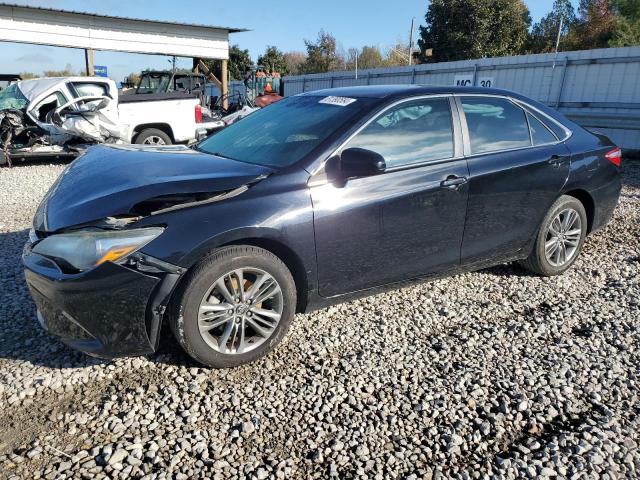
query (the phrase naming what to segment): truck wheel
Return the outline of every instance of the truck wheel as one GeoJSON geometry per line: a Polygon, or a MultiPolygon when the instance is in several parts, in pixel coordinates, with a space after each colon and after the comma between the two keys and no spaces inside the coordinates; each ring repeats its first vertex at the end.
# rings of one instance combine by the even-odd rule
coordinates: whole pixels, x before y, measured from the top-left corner
{"type": "Polygon", "coordinates": [[[297,297],[295,283],[289,270],[281,260],[270,252],[254,246],[231,246],[219,249],[191,270],[183,283],[169,309],[169,322],[175,337],[188,354],[198,362],[216,368],[227,368],[249,363],[265,355],[279,343],[286,333],[294,317],[297,297]]]}
{"type": "Polygon", "coordinates": [[[135,142],[136,144],[155,145],[170,145],[173,143],[170,137],[166,133],[161,130],[153,128],[143,129],[136,137],[135,142]]]}

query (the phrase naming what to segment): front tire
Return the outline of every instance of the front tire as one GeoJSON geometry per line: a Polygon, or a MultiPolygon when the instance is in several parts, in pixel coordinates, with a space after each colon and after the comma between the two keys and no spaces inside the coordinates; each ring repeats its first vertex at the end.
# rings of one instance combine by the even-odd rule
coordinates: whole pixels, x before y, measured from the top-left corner
{"type": "Polygon", "coordinates": [[[526,269],[542,276],[552,276],[564,273],[576,260],[581,250],[587,234],[587,217],[585,209],[582,203],[573,196],[563,195],[552,205],[543,221],[536,238],[533,250],[527,259],[521,261],[521,265],[526,269]]]}
{"type": "Polygon", "coordinates": [[[187,353],[198,362],[216,368],[229,368],[252,362],[268,353],[283,339],[294,317],[296,305],[296,289],[292,275],[283,262],[269,251],[254,246],[231,246],[219,249],[207,257],[190,272],[178,292],[170,310],[170,324],[175,337],[187,353]]]}

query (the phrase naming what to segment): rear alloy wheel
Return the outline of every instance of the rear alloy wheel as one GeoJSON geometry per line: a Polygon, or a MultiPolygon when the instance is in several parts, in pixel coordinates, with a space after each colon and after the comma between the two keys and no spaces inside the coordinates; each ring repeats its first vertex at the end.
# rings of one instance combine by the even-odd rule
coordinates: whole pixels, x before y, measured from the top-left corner
{"type": "Polygon", "coordinates": [[[287,267],[276,256],[265,250],[249,246],[232,246],[219,250],[199,264],[188,276],[182,289],[178,293],[178,301],[170,316],[172,328],[178,340],[189,355],[201,363],[218,368],[231,367],[250,362],[265,355],[283,338],[294,316],[296,301],[296,293],[294,281],[287,267]]]}
{"type": "Polygon", "coordinates": [[[135,141],[136,144],[153,145],[171,145],[172,141],[169,135],[163,131],[158,129],[152,128],[148,128],[143,130],[136,136],[135,141]]]}
{"type": "Polygon", "coordinates": [[[564,195],[556,201],[547,214],[538,233],[532,254],[521,264],[527,269],[544,276],[551,276],[561,274],[571,266],[578,256],[587,233],[587,219],[584,207],[580,201],[570,196],[564,195]]]}

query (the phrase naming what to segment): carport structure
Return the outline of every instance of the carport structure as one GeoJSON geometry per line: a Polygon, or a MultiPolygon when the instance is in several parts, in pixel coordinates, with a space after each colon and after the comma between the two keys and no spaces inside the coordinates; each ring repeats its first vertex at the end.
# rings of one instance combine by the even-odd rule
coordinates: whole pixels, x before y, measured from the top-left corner
{"type": "Polygon", "coordinates": [[[207,75],[209,79],[219,87],[223,95],[228,92],[227,64],[229,53],[229,34],[246,31],[245,29],[129,18],[47,8],[0,3],[0,41],[24,43],[84,49],[87,75],[93,76],[93,50],[103,50],[132,53],[152,54],[193,58],[193,71],[207,75]],[[204,59],[212,59],[221,62],[221,78],[217,78],[205,64],[204,59]]]}

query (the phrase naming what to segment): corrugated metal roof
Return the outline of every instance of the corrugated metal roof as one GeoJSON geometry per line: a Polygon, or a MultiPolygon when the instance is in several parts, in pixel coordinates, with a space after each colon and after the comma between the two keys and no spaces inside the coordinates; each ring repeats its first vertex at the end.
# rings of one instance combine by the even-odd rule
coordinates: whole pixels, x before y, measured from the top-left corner
{"type": "Polygon", "coordinates": [[[177,22],[159,20],[134,18],[110,15],[105,15],[94,13],[70,10],[66,10],[43,7],[35,7],[10,3],[0,2],[0,6],[3,6],[30,10],[45,11],[60,13],[74,14],[91,17],[99,17],[109,19],[124,20],[149,23],[193,27],[215,29],[228,31],[230,33],[244,32],[249,31],[249,29],[229,27],[177,22]]]}

